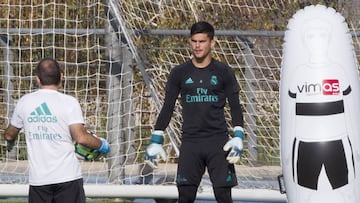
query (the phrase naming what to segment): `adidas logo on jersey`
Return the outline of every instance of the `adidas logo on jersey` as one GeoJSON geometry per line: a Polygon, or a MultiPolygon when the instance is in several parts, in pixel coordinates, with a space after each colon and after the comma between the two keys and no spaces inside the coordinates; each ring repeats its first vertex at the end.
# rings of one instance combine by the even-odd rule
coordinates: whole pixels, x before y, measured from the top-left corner
{"type": "Polygon", "coordinates": [[[191,79],[193,78],[188,78],[185,82],[185,84],[193,84],[195,82],[191,79]]]}
{"type": "Polygon", "coordinates": [[[31,112],[29,117],[27,119],[28,122],[31,123],[52,123],[57,122],[57,120],[56,116],[52,116],[51,112],[48,107],[46,103],[44,102],[32,112],[31,112]]]}

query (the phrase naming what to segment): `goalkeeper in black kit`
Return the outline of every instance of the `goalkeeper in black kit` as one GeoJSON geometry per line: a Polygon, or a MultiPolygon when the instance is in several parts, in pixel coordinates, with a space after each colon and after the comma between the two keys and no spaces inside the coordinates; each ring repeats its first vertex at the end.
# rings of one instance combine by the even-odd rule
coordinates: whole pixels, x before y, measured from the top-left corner
{"type": "Polygon", "coordinates": [[[170,73],[166,86],[164,103],[159,115],[151,136],[151,142],[147,148],[145,154],[145,161],[155,169],[157,166],[157,158],[160,157],[165,160],[167,155],[162,147],[164,139],[163,132],[170,122],[176,101],[180,93],[181,99],[183,120],[181,142],[176,181],[178,190],[178,203],[184,203],[195,202],[197,190],[200,183],[206,168],[207,168],[213,187],[216,200],[220,203],[227,203],[232,202],[231,192],[231,188],[237,184],[237,178],[235,173],[234,164],[239,161],[243,150],[243,141],[244,137],[243,124],[243,114],[239,99],[239,87],[233,70],[227,65],[211,57],[211,51],[215,45],[215,41],[214,37],[215,33],[213,26],[207,22],[201,21],[192,25],[190,32],[190,37],[189,42],[193,54],[192,59],[173,68],[170,73]],[[231,138],[227,135],[229,134],[224,111],[224,106],[228,100],[231,111],[233,130],[231,138]]]}

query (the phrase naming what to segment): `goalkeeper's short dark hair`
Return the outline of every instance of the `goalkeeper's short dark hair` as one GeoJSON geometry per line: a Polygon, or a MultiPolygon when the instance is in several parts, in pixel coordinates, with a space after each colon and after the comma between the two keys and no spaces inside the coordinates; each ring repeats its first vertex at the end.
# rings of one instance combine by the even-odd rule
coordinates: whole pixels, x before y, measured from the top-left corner
{"type": "Polygon", "coordinates": [[[38,63],[37,68],[37,75],[42,85],[59,85],[61,82],[61,75],[62,71],[58,63],[55,59],[49,58],[44,58],[38,63]]]}
{"type": "Polygon", "coordinates": [[[195,34],[201,33],[205,33],[210,37],[208,38],[213,39],[215,34],[215,31],[213,26],[209,23],[205,21],[200,21],[193,24],[190,30],[190,36],[194,35],[195,34]]]}

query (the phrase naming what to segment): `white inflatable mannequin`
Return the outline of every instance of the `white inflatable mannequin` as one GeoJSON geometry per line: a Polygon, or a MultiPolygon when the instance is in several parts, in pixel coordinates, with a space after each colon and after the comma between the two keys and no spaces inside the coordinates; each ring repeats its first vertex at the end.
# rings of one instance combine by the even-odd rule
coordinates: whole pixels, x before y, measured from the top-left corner
{"type": "Polygon", "coordinates": [[[282,167],[288,201],[292,203],[306,202],[349,203],[360,202],[358,189],[359,181],[359,151],[360,145],[359,140],[360,132],[357,126],[360,120],[359,81],[357,65],[348,28],[342,16],[333,9],[318,5],[316,6],[309,6],[297,12],[289,22],[285,37],[280,86],[280,126],[282,167]]]}

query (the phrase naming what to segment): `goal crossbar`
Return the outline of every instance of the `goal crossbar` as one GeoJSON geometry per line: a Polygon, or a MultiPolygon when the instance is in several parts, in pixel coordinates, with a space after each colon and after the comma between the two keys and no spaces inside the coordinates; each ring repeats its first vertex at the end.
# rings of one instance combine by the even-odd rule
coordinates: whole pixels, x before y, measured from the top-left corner
{"type": "MultiPolygon", "coordinates": [[[[170,186],[152,185],[141,185],[143,186],[135,185],[103,185],[100,187],[94,184],[85,184],[84,189],[87,197],[92,198],[132,198],[165,199],[177,199],[177,189],[175,185],[170,186]]],[[[234,188],[232,191],[233,200],[240,201],[265,201],[282,202],[286,202],[286,197],[278,191],[274,190],[262,189],[238,189],[234,188]]],[[[22,184],[0,184],[0,197],[27,197],[28,193],[28,185],[22,184]]],[[[211,187],[202,187],[198,192],[197,199],[201,199],[205,200],[214,199],[214,195],[211,187]]]]}

